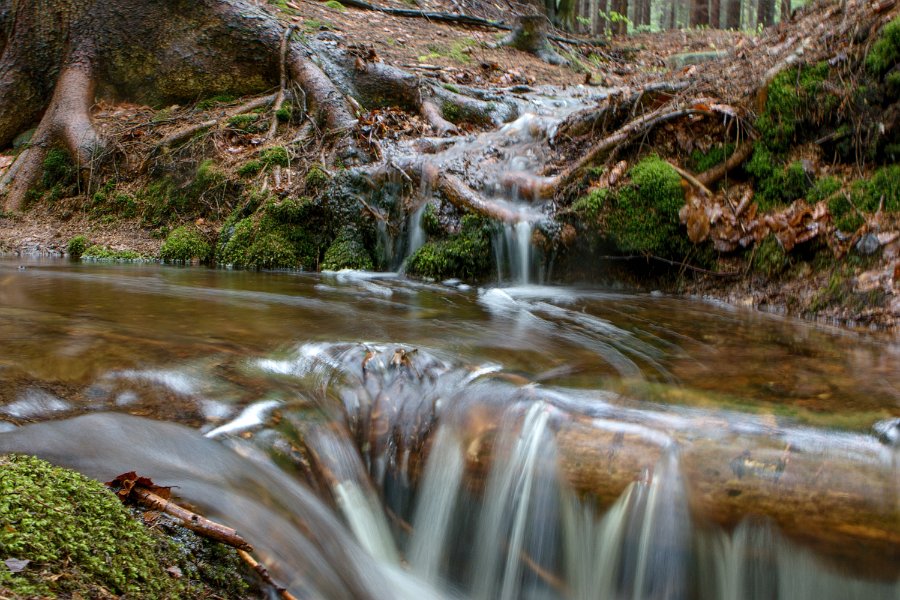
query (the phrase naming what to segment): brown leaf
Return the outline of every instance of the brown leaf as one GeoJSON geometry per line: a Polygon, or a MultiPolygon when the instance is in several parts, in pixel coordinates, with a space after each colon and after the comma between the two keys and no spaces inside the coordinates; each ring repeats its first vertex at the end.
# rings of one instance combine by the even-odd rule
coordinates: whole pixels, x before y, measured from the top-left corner
{"type": "Polygon", "coordinates": [[[124,501],[129,497],[133,488],[137,486],[145,489],[167,500],[171,495],[171,487],[156,486],[149,478],[141,477],[132,471],[118,476],[111,481],[106,483],[107,487],[118,488],[116,494],[124,501]]]}

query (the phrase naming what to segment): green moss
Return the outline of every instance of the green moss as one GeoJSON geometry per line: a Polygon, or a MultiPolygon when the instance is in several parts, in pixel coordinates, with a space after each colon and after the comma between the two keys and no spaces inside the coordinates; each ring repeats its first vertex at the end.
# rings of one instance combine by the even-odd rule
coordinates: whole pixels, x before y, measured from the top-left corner
{"type": "Polygon", "coordinates": [[[765,107],[755,124],[762,137],[763,142],[772,152],[784,152],[795,139],[799,125],[814,113],[831,108],[836,99],[822,93],[822,85],[829,73],[828,63],[824,63],[787,69],[778,74],[772,81],[768,87],[765,107]]]}
{"type": "Polygon", "coordinates": [[[263,163],[258,160],[254,159],[246,162],[237,169],[237,173],[242,177],[251,177],[257,175],[263,168],[263,163]]]}
{"type": "Polygon", "coordinates": [[[572,204],[571,209],[579,216],[583,219],[596,220],[600,215],[602,210],[606,204],[611,191],[607,188],[598,188],[590,191],[587,195],[580,198],[572,204]]]}
{"type": "Polygon", "coordinates": [[[261,151],[259,155],[259,160],[265,168],[274,165],[284,167],[288,167],[290,162],[290,157],[286,148],[282,146],[274,146],[261,151]]]}
{"type": "Polygon", "coordinates": [[[757,245],[753,258],[752,265],[755,272],[762,274],[769,278],[779,275],[785,271],[791,263],[785,251],[774,235],[770,235],[757,245]]]}
{"type": "Polygon", "coordinates": [[[196,258],[202,261],[208,260],[210,253],[210,246],[201,232],[191,227],[181,226],[170,233],[160,250],[160,258],[165,261],[189,262],[196,258]]]}
{"type": "Polygon", "coordinates": [[[322,264],[322,269],[335,271],[343,269],[373,270],[374,266],[370,255],[356,233],[351,230],[344,230],[326,250],[322,264]]]}
{"type": "Polygon", "coordinates": [[[728,156],[734,151],[734,144],[730,143],[724,145],[718,144],[713,146],[705,152],[698,150],[693,151],[690,157],[691,169],[697,172],[704,172],[716,166],[725,161],[728,156]]]}
{"type": "Polygon", "coordinates": [[[421,225],[423,230],[429,237],[443,237],[446,233],[445,229],[441,224],[433,205],[428,203],[423,211],[421,225]]]}
{"type": "Polygon", "coordinates": [[[269,231],[260,233],[246,251],[247,265],[259,268],[296,268],[299,262],[296,254],[289,241],[276,231],[269,231]]]}
{"type": "Polygon", "coordinates": [[[168,575],[156,554],[156,542],[144,527],[132,518],[116,497],[101,484],[71,471],[57,468],[32,457],[11,456],[0,459],[0,555],[33,561],[20,573],[13,574],[7,569],[0,569],[0,588],[20,597],[65,595],[69,596],[100,597],[104,592],[138,598],[173,598],[182,596],[182,585],[168,575]]]}
{"type": "Polygon", "coordinates": [[[842,188],[842,184],[840,180],[832,176],[826,176],[817,180],[809,190],[806,195],[806,199],[811,205],[821,201],[830,199],[833,196],[842,188]]]}
{"type": "Polygon", "coordinates": [[[329,0],[323,4],[329,8],[335,10],[339,12],[346,12],[346,7],[337,0],[329,0]]]}
{"type": "Polygon", "coordinates": [[[203,100],[197,103],[196,108],[203,111],[213,108],[221,104],[225,104],[233,102],[236,98],[232,95],[226,94],[219,94],[203,100]]]}
{"type": "Polygon", "coordinates": [[[82,258],[87,259],[101,261],[133,261],[142,260],[143,256],[139,253],[133,250],[115,250],[105,246],[96,244],[87,248],[82,255],[82,258]]]}
{"type": "Polygon", "coordinates": [[[873,44],[866,57],[865,61],[867,70],[874,75],[879,76],[884,74],[900,61],[900,17],[895,17],[892,21],[885,25],[877,41],[873,44]]]}
{"type": "Polygon", "coordinates": [[[745,166],[746,171],[756,179],[756,200],[762,210],[767,211],[784,205],[805,196],[810,187],[809,178],[801,162],[795,161],[783,167],[780,162],[765,145],[757,145],[751,158],[745,166]]]}
{"type": "Polygon", "coordinates": [[[291,121],[293,117],[294,113],[294,108],[292,102],[286,102],[276,111],[275,115],[279,122],[283,123],[287,123],[291,121]]]}
{"type": "Polygon", "coordinates": [[[51,148],[48,152],[42,164],[43,168],[42,183],[45,188],[52,188],[55,184],[69,185],[73,183],[76,175],[76,169],[69,155],[65,150],[58,148],[51,148]]]}
{"type": "Polygon", "coordinates": [[[313,19],[308,19],[304,21],[304,27],[308,32],[323,30],[332,30],[336,27],[330,22],[325,20],[313,19]]]}
{"type": "Polygon", "coordinates": [[[305,182],[308,189],[319,189],[325,186],[329,182],[330,177],[326,171],[318,164],[313,164],[308,171],[305,177],[305,182]]]}
{"type": "Polygon", "coordinates": [[[655,155],[642,160],[630,171],[631,183],[620,189],[616,195],[607,220],[609,236],[621,251],[643,253],[669,257],[684,257],[689,249],[686,235],[680,229],[679,212],[685,201],[680,176],[667,162],[655,155]]]}
{"type": "Polygon", "coordinates": [[[454,93],[458,94],[460,93],[460,89],[455,85],[449,83],[445,83],[441,85],[445,89],[454,93]]]}
{"type": "Polygon", "coordinates": [[[862,209],[871,212],[876,211],[883,201],[883,210],[887,212],[895,212],[900,211],[900,164],[895,164],[878,169],[864,187],[864,199],[861,205],[862,209]]]}
{"type": "Polygon", "coordinates": [[[267,130],[268,126],[264,121],[259,114],[241,114],[229,118],[226,122],[231,128],[239,132],[251,134],[256,133],[260,133],[267,130]]]}
{"type": "Polygon", "coordinates": [[[87,247],[88,241],[86,237],[82,235],[77,235],[70,239],[67,244],[67,251],[70,257],[74,259],[79,259],[84,253],[87,247]]]}
{"type": "Polygon", "coordinates": [[[489,274],[493,266],[493,257],[491,247],[491,238],[492,228],[489,221],[473,215],[466,215],[462,218],[460,233],[447,239],[427,242],[408,259],[406,267],[410,274],[436,279],[443,279],[455,277],[470,280],[477,280],[489,274]]]}

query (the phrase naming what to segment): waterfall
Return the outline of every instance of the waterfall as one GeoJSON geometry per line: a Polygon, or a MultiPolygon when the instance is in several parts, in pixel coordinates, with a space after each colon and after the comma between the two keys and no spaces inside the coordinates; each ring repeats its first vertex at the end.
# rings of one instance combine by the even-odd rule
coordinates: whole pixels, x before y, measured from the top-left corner
{"type": "Polygon", "coordinates": [[[553,514],[557,511],[558,493],[556,459],[553,439],[549,429],[550,407],[542,402],[536,402],[530,406],[525,415],[521,430],[509,446],[508,456],[496,459],[488,481],[484,506],[476,533],[475,564],[473,570],[473,598],[487,600],[513,600],[522,597],[523,585],[528,581],[523,572],[526,560],[535,565],[542,565],[552,554],[555,543],[553,514]]]}

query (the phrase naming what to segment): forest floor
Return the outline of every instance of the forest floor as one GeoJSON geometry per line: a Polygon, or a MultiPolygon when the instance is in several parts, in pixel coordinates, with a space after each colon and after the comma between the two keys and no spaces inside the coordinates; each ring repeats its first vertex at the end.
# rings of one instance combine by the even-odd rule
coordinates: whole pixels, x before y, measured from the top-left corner
{"type": "MultiPolygon", "coordinates": [[[[552,66],[531,54],[504,47],[491,47],[506,33],[497,29],[402,17],[310,0],[281,0],[271,8],[305,35],[325,35],[342,45],[366,49],[366,59],[393,65],[447,87],[500,88],[549,85],[567,88],[635,90],[654,82],[686,83],[700,95],[715,90],[716,101],[746,105],[758,83],[773,66],[794,64],[784,60],[804,33],[786,25],[756,34],[706,29],[612,37],[605,46],[555,44],[568,65],[552,66]]],[[[628,277],[640,285],[813,318],[851,327],[894,330],[900,325],[900,244],[896,217],[879,211],[862,228],[842,234],[833,230],[811,199],[800,217],[796,205],[775,208],[767,217],[823,227],[814,249],[808,243],[793,253],[794,241],[774,252],[763,252],[762,238],[753,245],[738,248],[733,234],[725,250],[699,268],[672,266],[679,276],[628,277]],[[872,247],[856,253],[863,241],[872,247]],[[760,257],[769,261],[760,269],[760,257]]],[[[0,217],[0,251],[24,254],[63,254],[70,239],[79,235],[102,247],[156,258],[174,222],[165,226],[129,209],[98,210],[96,184],[89,195],[76,188],[63,198],[33,204],[22,214],[0,217]]],[[[205,119],[211,111],[199,113],[194,106],[174,106],[158,109],[130,104],[100,104],[95,107],[93,117],[102,133],[119,141],[118,148],[131,157],[121,166],[136,171],[146,168],[147,144],[185,124],[205,119]]],[[[672,126],[643,137],[640,150],[628,149],[626,156],[635,157],[658,151],[687,169],[691,157],[724,145],[721,130],[672,126]]],[[[838,164],[813,143],[792,146],[787,164],[802,164],[811,185],[825,177],[837,178],[840,189],[849,190],[855,181],[870,178],[878,164],[838,164]]],[[[249,137],[230,131],[214,135],[211,148],[230,178],[257,152],[249,137]]],[[[487,18],[502,18],[508,9],[478,1],[423,0],[415,7],[423,10],[470,14],[487,18]]],[[[381,117],[402,136],[421,137],[427,133],[427,125],[419,115],[396,116],[382,110],[381,117]]],[[[180,219],[213,237],[228,217],[228,211],[210,210],[202,216],[186,213],[180,219]]],[[[563,170],[574,153],[587,151],[581,139],[559,150],[556,163],[547,165],[548,172],[563,170]]],[[[307,148],[299,173],[329,161],[321,147],[307,148]]],[[[833,44],[814,42],[822,47],[805,47],[807,55],[840,61],[833,44]]],[[[116,185],[117,199],[148,185],[148,179],[139,177],[116,185]]],[[[735,207],[737,199],[726,189],[716,188],[714,205],[735,207]]],[[[558,201],[564,207],[585,191],[581,189],[558,201]]],[[[754,228],[754,222],[736,217],[731,225],[754,228]]],[[[750,219],[762,224],[764,214],[748,210],[750,219]]],[[[587,181],[588,189],[613,185],[608,182],[587,181]]],[[[387,2],[380,5],[410,9],[406,2],[387,2]]],[[[745,190],[740,176],[734,183],[735,194],[745,190]]],[[[12,159],[0,155],[0,171],[12,159]]],[[[897,13],[891,2],[882,12],[897,13]]],[[[817,10],[824,14],[831,5],[823,3],[817,10]]]]}

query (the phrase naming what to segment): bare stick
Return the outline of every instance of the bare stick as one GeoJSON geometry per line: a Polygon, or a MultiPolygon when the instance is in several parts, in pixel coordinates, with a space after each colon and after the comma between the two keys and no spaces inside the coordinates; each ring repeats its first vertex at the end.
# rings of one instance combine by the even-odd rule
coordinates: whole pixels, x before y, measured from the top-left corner
{"type": "Polygon", "coordinates": [[[180,520],[185,527],[203,536],[226,544],[241,550],[252,551],[252,546],[233,529],[209,520],[202,516],[177,505],[146,489],[136,485],[131,490],[131,495],[141,504],[147,507],[170,515],[180,520]]]}
{"type": "Polygon", "coordinates": [[[741,145],[723,162],[702,173],[697,175],[697,180],[705,186],[712,186],[727,175],[727,173],[741,165],[749,158],[753,151],[755,145],[751,140],[741,145]]]}

